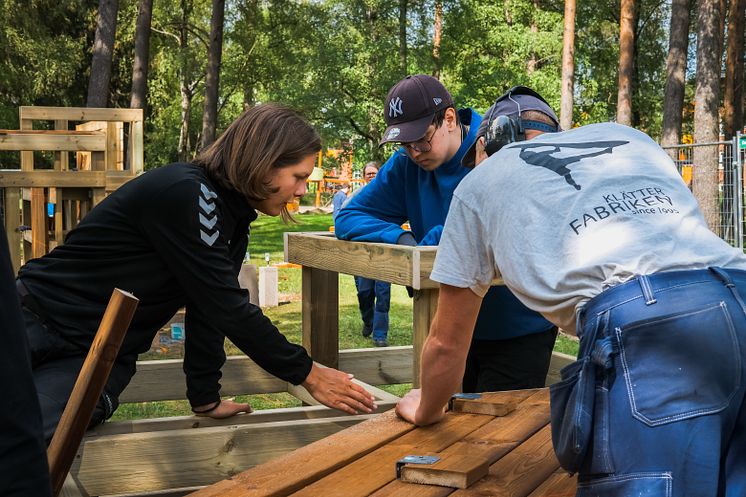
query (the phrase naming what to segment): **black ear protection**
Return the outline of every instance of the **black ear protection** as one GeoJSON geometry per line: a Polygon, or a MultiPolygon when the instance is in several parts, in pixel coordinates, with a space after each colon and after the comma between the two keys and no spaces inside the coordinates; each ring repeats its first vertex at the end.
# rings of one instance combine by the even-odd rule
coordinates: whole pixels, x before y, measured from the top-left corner
{"type": "Polygon", "coordinates": [[[514,102],[518,109],[516,117],[511,117],[507,115],[499,115],[491,117],[489,122],[485,131],[485,153],[490,156],[508,144],[525,140],[525,129],[533,129],[546,132],[558,132],[558,126],[553,126],[542,122],[530,120],[525,120],[521,119],[521,108],[519,102],[512,98],[513,95],[529,95],[534,97],[549,105],[538,93],[524,86],[515,86],[509,90],[495,101],[495,105],[502,101],[509,99],[514,102]]]}

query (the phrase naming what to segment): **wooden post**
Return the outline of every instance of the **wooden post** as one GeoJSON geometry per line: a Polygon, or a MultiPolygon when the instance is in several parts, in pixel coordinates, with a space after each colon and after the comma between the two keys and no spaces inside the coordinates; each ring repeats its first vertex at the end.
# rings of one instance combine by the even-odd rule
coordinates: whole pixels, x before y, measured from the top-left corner
{"type": "Polygon", "coordinates": [[[47,242],[48,238],[46,197],[44,188],[31,188],[31,218],[32,250],[31,257],[36,258],[41,257],[47,253],[47,242]]]}
{"type": "Polygon", "coordinates": [[[422,290],[415,290],[413,302],[413,388],[419,388],[420,384],[420,368],[422,348],[429,332],[430,325],[437,309],[437,304],[439,289],[424,289],[422,290]]]}
{"type": "Polygon", "coordinates": [[[315,361],[330,367],[337,368],[339,359],[339,329],[338,310],[339,306],[338,283],[339,277],[337,272],[322,270],[304,266],[302,270],[302,327],[303,345],[315,361]]]}
{"type": "Polygon", "coordinates": [[[92,416],[96,404],[107,381],[125,334],[129,326],[139,301],[131,294],[115,288],[95,337],[48,449],[48,457],[53,494],[59,494],[83,436],[92,416]]]}

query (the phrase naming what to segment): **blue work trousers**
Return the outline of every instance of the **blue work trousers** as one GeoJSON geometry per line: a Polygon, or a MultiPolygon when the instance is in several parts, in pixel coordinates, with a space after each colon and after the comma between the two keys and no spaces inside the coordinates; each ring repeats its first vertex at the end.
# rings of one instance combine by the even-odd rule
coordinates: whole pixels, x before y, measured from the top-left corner
{"type": "Polygon", "coordinates": [[[373,330],[372,335],[372,340],[386,340],[389,327],[390,291],[391,286],[390,283],[355,276],[355,281],[357,292],[359,307],[364,325],[368,328],[373,330]]]}
{"type": "MultiPolygon", "coordinates": [[[[746,380],[743,364],[746,353],[746,310],[741,295],[746,296],[746,271],[711,269],[667,272],[638,277],[624,284],[607,290],[589,302],[580,313],[578,330],[581,335],[581,356],[589,357],[593,368],[595,394],[589,404],[592,420],[588,446],[579,469],[578,497],[602,496],[607,497],[645,496],[656,497],[746,497],[746,407],[744,403],[746,380]]],[[[554,404],[552,423],[571,423],[568,419],[557,419],[554,404]]]]}

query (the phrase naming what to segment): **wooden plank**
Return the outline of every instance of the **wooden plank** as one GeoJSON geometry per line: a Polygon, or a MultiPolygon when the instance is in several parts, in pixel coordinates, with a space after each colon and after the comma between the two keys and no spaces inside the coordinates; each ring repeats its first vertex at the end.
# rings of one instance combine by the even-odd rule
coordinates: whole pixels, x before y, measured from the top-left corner
{"type": "Polygon", "coordinates": [[[441,455],[439,460],[432,465],[420,464],[407,464],[402,467],[400,480],[404,482],[464,489],[470,486],[489,473],[489,461],[483,457],[458,454],[441,455]]]}
{"type": "MultiPolygon", "coordinates": [[[[69,153],[59,151],[54,153],[54,168],[56,171],[69,170],[69,153]]],[[[54,126],[56,131],[67,131],[70,123],[66,120],[55,120],[54,126]]]]}
{"type": "Polygon", "coordinates": [[[414,426],[403,421],[390,411],[343,431],[274,460],[270,464],[262,465],[244,472],[227,481],[223,481],[194,494],[194,497],[237,497],[284,496],[296,491],[346,465],[358,458],[413,430],[414,426]]]}
{"type": "MultiPolygon", "coordinates": [[[[441,452],[440,455],[448,456],[461,455],[481,457],[493,463],[506,455],[549,423],[549,398],[547,389],[536,389],[519,391],[501,392],[508,400],[521,401],[517,410],[504,417],[495,418],[491,421],[441,452]]],[[[375,493],[371,497],[441,497],[448,494],[441,488],[432,486],[414,485],[398,481],[394,481],[375,493]]]]}
{"type": "Polygon", "coordinates": [[[338,310],[339,306],[338,273],[309,267],[303,267],[302,272],[302,341],[305,348],[315,361],[333,368],[337,368],[339,359],[339,325],[338,310]]]}
{"type": "MultiPolygon", "coordinates": [[[[151,492],[183,487],[201,486],[232,477],[240,472],[369,419],[375,415],[362,415],[308,420],[214,427],[86,438],[81,445],[72,472],[90,495],[110,495],[124,493],[151,492]]],[[[300,468],[281,468],[287,474],[299,472],[300,468]]],[[[335,455],[327,453],[329,459],[335,455]]]]}
{"type": "Polygon", "coordinates": [[[461,412],[479,414],[485,414],[500,417],[505,416],[516,409],[520,401],[508,398],[499,391],[494,393],[482,393],[480,399],[472,399],[454,398],[451,403],[453,412],[461,412]]]}
{"type": "Polygon", "coordinates": [[[71,474],[68,473],[65,480],[63,485],[59,493],[59,497],[89,497],[87,493],[82,489],[80,487],[71,474]]]}
{"type": "Polygon", "coordinates": [[[428,334],[432,320],[437,309],[437,304],[439,291],[436,289],[425,289],[423,290],[416,290],[413,301],[413,388],[419,388],[420,384],[420,376],[421,358],[422,350],[428,334]]]}
{"type": "MultiPolygon", "coordinates": [[[[62,244],[64,236],[63,221],[62,196],[60,191],[56,188],[49,188],[49,202],[54,205],[54,242],[55,246],[62,244]]],[[[53,249],[50,241],[50,250],[53,249]]]]}
{"type": "MultiPolygon", "coordinates": [[[[34,155],[32,151],[22,151],[20,155],[21,161],[20,160],[21,169],[25,171],[29,171],[34,169],[34,155]]],[[[33,130],[33,122],[28,119],[24,119],[23,114],[19,109],[20,125],[20,129],[25,131],[29,131],[33,130]]]]}
{"type": "Polygon", "coordinates": [[[131,123],[129,140],[130,144],[130,169],[134,174],[138,174],[144,172],[144,136],[142,119],[140,119],[131,123]]]}
{"type": "Polygon", "coordinates": [[[295,497],[357,497],[367,496],[395,479],[395,462],[407,455],[421,455],[434,452],[440,452],[490,421],[492,417],[480,415],[448,413],[444,420],[434,425],[419,428],[366,455],[295,493],[291,494],[295,497]]]}
{"type": "Polygon", "coordinates": [[[357,275],[372,279],[410,286],[416,289],[427,288],[437,288],[438,284],[429,279],[436,250],[434,247],[412,247],[379,243],[342,241],[335,238],[333,234],[299,233],[286,233],[286,262],[296,263],[305,266],[348,274],[357,275]]]}
{"type": "Polygon", "coordinates": [[[31,120],[58,120],[81,121],[121,121],[126,122],[143,120],[143,109],[115,108],[102,108],[68,107],[26,106],[21,106],[19,109],[20,118],[31,120]]]}
{"type": "Polygon", "coordinates": [[[48,234],[47,225],[46,196],[43,188],[31,188],[31,234],[32,238],[31,257],[36,258],[41,257],[47,253],[48,234]]]}
{"type": "Polygon", "coordinates": [[[70,131],[62,133],[51,131],[40,132],[36,131],[22,131],[11,132],[0,132],[0,150],[12,151],[102,151],[106,149],[106,134],[95,133],[95,134],[70,131]]]}
{"type": "Polygon", "coordinates": [[[20,197],[21,193],[18,188],[6,187],[4,190],[4,197],[5,229],[8,240],[9,252],[14,273],[16,275],[21,264],[21,250],[22,236],[19,229],[21,223],[20,212],[20,197]]]}
{"type": "Polygon", "coordinates": [[[577,475],[570,476],[566,471],[560,468],[556,471],[527,497],[575,497],[577,488],[577,475]]]}
{"type": "Polygon", "coordinates": [[[47,453],[53,495],[59,494],[86,429],[91,419],[95,407],[100,397],[138,304],[139,300],[129,293],[114,289],[90,349],[85,360],[48,448],[47,453]]]}
{"type": "Polygon", "coordinates": [[[538,487],[554,472],[559,468],[559,464],[554,453],[551,441],[551,427],[547,425],[527,440],[491,466],[489,475],[485,477],[467,489],[454,492],[452,497],[474,497],[486,495],[497,497],[505,497],[524,496],[529,494],[538,487]]]}
{"type": "MultiPolygon", "coordinates": [[[[411,382],[412,346],[397,347],[345,350],[340,352],[339,369],[354,374],[356,379],[369,384],[394,384],[411,382]]],[[[137,373],[121,396],[121,402],[141,402],[157,400],[176,400],[185,398],[185,383],[182,360],[166,360],[139,361],[137,365],[137,373]]],[[[246,356],[229,356],[222,369],[221,394],[227,396],[249,394],[285,392],[287,384],[266,372],[246,356]]]]}
{"type": "Polygon", "coordinates": [[[51,187],[64,188],[68,187],[79,188],[102,188],[106,186],[107,182],[106,174],[102,171],[62,171],[40,170],[31,171],[11,170],[0,170],[0,187],[21,187],[25,188],[36,187],[51,187]]]}
{"type": "Polygon", "coordinates": [[[106,192],[111,192],[117,189],[127,182],[136,177],[131,171],[106,171],[105,176],[105,186],[106,192]]]}

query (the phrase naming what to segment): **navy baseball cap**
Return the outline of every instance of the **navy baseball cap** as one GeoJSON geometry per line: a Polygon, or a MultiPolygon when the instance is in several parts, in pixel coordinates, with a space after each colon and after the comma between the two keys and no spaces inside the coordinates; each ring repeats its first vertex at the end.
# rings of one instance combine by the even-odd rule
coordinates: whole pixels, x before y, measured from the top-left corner
{"type": "MultiPolygon", "coordinates": [[[[520,105],[520,112],[531,111],[538,111],[550,117],[554,122],[556,127],[553,131],[559,131],[559,121],[554,111],[542,96],[533,90],[524,86],[515,86],[499,97],[496,101],[485,113],[477,132],[476,138],[484,136],[489,125],[499,116],[503,115],[517,119],[520,105]]],[[[467,167],[474,167],[476,148],[476,141],[467,151],[462,160],[462,164],[467,167]]],[[[525,129],[538,129],[542,131],[548,131],[546,124],[538,123],[536,127],[531,122],[523,121],[525,129]]]]}
{"type": "Polygon", "coordinates": [[[379,145],[391,142],[406,143],[419,140],[425,136],[427,129],[432,122],[434,115],[439,111],[453,106],[453,100],[450,94],[442,84],[434,77],[427,75],[415,75],[404,78],[391,88],[385,100],[384,115],[387,126],[379,145]]]}

